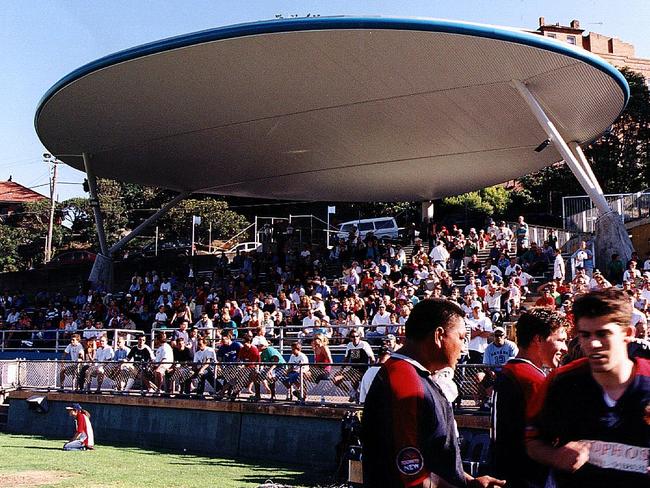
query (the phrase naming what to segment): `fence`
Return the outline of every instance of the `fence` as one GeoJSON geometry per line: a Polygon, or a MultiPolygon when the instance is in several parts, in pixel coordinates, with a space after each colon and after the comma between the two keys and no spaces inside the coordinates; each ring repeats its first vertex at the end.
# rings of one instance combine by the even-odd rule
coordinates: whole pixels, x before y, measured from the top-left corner
{"type": "Polygon", "coordinates": [[[6,390],[16,388],[19,384],[19,362],[15,360],[10,360],[6,361],[0,361],[0,392],[6,390]]]}
{"type": "MultiPolygon", "coordinates": [[[[558,241],[558,247],[561,248],[571,239],[573,234],[567,230],[550,227],[528,224],[529,236],[529,241],[530,243],[534,242],[541,246],[547,240],[551,230],[554,231],[558,241]]],[[[518,227],[518,223],[511,222],[507,222],[508,226],[512,231],[516,236],[516,230],[518,227]]],[[[516,243],[516,237],[513,237],[513,243],[516,243]]]]}
{"type": "MultiPolygon", "coordinates": [[[[11,362],[15,365],[14,386],[25,389],[128,395],[132,394],[217,400],[272,401],[293,401],[306,404],[339,405],[359,402],[359,387],[368,365],[344,363],[319,364],[241,363],[237,362],[200,364],[194,363],[158,363],[51,361],[18,360],[11,362]]],[[[454,404],[457,409],[474,410],[482,408],[488,400],[493,368],[481,365],[458,365],[454,379],[460,393],[454,404]]]]}
{"type": "MultiPolygon", "coordinates": [[[[598,216],[598,211],[588,196],[570,196],[562,198],[563,218],[564,225],[566,230],[591,233],[595,231],[595,222],[598,216]]],[[[638,192],[640,193],[618,194],[609,194],[604,196],[612,209],[619,213],[625,223],[633,220],[650,217],[650,193],[638,192]]]]}

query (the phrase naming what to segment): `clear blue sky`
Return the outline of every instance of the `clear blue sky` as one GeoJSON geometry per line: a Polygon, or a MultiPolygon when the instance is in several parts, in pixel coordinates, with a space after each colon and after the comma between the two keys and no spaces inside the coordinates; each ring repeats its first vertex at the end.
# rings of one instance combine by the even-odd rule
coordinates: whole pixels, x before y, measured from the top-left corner
{"type": "MultiPolygon", "coordinates": [[[[650,17],[650,0],[631,0],[620,2],[613,0],[423,0],[377,1],[347,0],[308,1],[242,0],[181,1],[125,0],[58,0],[36,1],[2,0],[0,7],[0,165],[0,181],[13,175],[13,180],[30,187],[47,184],[48,170],[41,157],[46,150],[39,142],[33,127],[34,112],[40,98],[55,82],[71,71],[90,61],[119,50],[167,37],[230,24],[274,18],[277,13],[288,17],[292,14],[405,16],[431,17],[478,22],[533,29],[537,27],[539,16],[545,17],[547,23],[559,22],[565,26],[573,19],[579,19],[583,28],[622,39],[635,45],[637,56],[650,58],[650,38],[647,33],[650,17]]],[[[62,164],[60,168],[60,182],[82,182],[83,174],[62,164]]],[[[80,185],[60,185],[58,192],[59,200],[84,194],[80,185]]],[[[47,185],[35,189],[46,194],[47,185]]]]}

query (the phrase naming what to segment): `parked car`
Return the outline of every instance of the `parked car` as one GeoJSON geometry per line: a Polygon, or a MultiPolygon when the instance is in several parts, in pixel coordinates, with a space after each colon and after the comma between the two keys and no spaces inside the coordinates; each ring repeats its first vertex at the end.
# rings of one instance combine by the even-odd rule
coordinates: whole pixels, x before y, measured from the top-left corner
{"type": "Polygon", "coordinates": [[[363,240],[368,233],[373,233],[375,237],[381,240],[398,239],[399,235],[399,229],[395,220],[393,217],[381,217],[377,218],[361,219],[342,223],[337,234],[340,239],[347,239],[351,233],[355,232],[363,240]]]}
{"type": "MultiPolygon", "coordinates": [[[[177,240],[159,241],[158,244],[158,256],[187,256],[191,254],[191,244],[190,240],[178,239],[177,240]]],[[[151,242],[139,250],[131,251],[128,254],[128,259],[136,259],[144,257],[151,257],[156,256],[156,242],[151,242]]]]}
{"type": "Polygon", "coordinates": [[[89,251],[81,250],[77,250],[75,251],[70,251],[64,252],[54,257],[47,265],[53,267],[57,266],[81,264],[94,262],[96,258],[96,254],[89,251]]]}

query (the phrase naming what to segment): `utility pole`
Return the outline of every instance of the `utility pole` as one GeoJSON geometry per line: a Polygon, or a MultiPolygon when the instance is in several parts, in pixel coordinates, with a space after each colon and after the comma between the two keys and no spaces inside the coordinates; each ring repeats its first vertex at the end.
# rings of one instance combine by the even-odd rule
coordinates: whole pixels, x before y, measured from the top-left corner
{"type": "Polygon", "coordinates": [[[44,263],[48,263],[52,257],[52,245],[53,233],[54,217],[56,206],[55,196],[57,175],[57,170],[59,161],[49,153],[45,153],[43,156],[45,162],[52,165],[51,169],[50,188],[50,196],[51,202],[47,236],[45,244],[44,257],[44,263]]]}

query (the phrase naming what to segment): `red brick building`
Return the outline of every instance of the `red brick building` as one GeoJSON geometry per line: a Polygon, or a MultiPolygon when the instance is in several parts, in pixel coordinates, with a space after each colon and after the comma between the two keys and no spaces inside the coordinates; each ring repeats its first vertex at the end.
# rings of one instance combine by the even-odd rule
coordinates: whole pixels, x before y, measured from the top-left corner
{"type": "Polygon", "coordinates": [[[544,17],[540,17],[538,29],[534,33],[553,38],[578,46],[599,56],[619,68],[627,67],[644,75],[647,81],[650,81],[650,59],[636,57],[634,46],[617,38],[593,32],[586,32],[581,28],[579,20],[572,20],[569,26],[563,26],[558,23],[552,24],[547,24],[544,17]]]}

